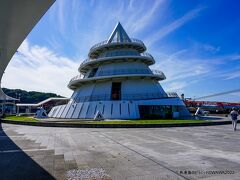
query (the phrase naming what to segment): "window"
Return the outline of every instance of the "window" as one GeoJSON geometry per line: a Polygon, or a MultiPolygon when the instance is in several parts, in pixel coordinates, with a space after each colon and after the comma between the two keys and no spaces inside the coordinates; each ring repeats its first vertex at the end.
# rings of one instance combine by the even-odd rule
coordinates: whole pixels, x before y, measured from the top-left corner
{"type": "Polygon", "coordinates": [[[93,68],[88,77],[90,78],[95,76],[96,72],[97,72],[98,68],[93,68]]]}

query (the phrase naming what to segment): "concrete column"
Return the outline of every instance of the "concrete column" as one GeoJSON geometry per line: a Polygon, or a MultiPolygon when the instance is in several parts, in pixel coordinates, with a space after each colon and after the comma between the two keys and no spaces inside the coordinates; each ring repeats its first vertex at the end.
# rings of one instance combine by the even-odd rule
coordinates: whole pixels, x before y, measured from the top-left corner
{"type": "Polygon", "coordinates": [[[19,106],[17,106],[17,116],[19,113],[19,106]]]}

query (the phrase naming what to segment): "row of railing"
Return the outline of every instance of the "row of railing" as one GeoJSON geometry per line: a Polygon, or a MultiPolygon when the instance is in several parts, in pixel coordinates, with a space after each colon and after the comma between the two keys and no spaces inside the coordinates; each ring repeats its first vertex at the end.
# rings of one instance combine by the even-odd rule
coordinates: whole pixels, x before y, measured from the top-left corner
{"type": "Polygon", "coordinates": [[[152,74],[162,76],[165,80],[165,76],[163,72],[158,70],[142,69],[117,69],[115,70],[101,71],[96,75],[99,76],[104,76],[119,75],[134,74],[150,74],[150,75],[152,74]]]}
{"type": "MultiPolygon", "coordinates": [[[[116,43],[123,43],[121,42],[117,39],[114,39],[109,43],[108,40],[103,41],[92,46],[90,50],[90,51],[96,48],[106,44],[116,43]]],[[[134,38],[130,38],[131,40],[131,42],[137,43],[141,45],[141,46],[145,46],[143,42],[140,40],[134,38]]],[[[128,40],[124,41],[123,39],[123,42],[130,42],[128,40]]]]}
{"type": "MultiPolygon", "coordinates": [[[[130,55],[132,54],[124,55],[120,55],[110,56],[113,57],[117,57],[124,56],[122,57],[127,56],[134,56],[147,57],[153,59],[154,59],[152,55],[148,53],[140,53],[140,55],[130,55]]],[[[101,60],[105,58],[110,58],[108,57],[102,57],[98,59],[93,59],[89,58],[84,60],[80,65],[80,67],[87,63],[88,62],[92,61],[96,61],[101,60]]]]}
{"type": "MultiPolygon", "coordinates": [[[[160,76],[164,79],[166,78],[163,72],[158,70],[142,69],[118,69],[114,70],[109,70],[101,71],[97,72],[95,76],[92,77],[96,77],[107,76],[115,75],[119,75],[134,74],[145,74],[150,75],[152,74],[160,76]]],[[[75,81],[73,80],[83,79],[85,76],[81,74],[80,74],[76,76],[71,79],[70,82],[75,81]]]]}
{"type": "Polygon", "coordinates": [[[163,72],[159,70],[151,69],[152,74],[159,75],[163,77],[165,80],[166,78],[163,72]]]}
{"type": "Polygon", "coordinates": [[[92,95],[88,96],[78,96],[74,98],[74,102],[78,103],[79,102],[97,101],[101,101],[118,100],[147,100],[156,99],[171,98],[178,97],[176,92],[175,95],[176,96],[169,96],[169,94],[161,93],[137,93],[133,94],[119,94],[117,100],[115,95],[115,98],[113,95],[109,94],[92,95]]]}
{"type": "Polygon", "coordinates": [[[175,92],[166,92],[168,97],[179,97],[177,93],[175,92]]]}
{"type": "Polygon", "coordinates": [[[73,77],[70,81],[71,82],[75,80],[82,79],[84,78],[84,75],[80,74],[78,75],[73,77]]]}
{"type": "Polygon", "coordinates": [[[151,70],[147,69],[117,69],[113,70],[109,70],[101,71],[96,75],[101,76],[117,75],[135,74],[151,74],[151,70]]]}

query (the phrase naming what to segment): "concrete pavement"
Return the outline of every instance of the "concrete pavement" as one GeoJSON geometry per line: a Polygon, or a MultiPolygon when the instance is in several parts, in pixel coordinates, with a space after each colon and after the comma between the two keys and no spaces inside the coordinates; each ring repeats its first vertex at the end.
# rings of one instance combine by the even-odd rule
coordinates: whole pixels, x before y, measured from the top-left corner
{"type": "Polygon", "coordinates": [[[2,123],[0,142],[1,146],[0,151],[0,168],[3,173],[0,173],[0,179],[14,179],[18,178],[27,179],[67,179],[66,173],[70,170],[76,169],[83,170],[97,168],[104,169],[107,175],[106,179],[127,179],[131,180],[138,179],[222,179],[239,179],[240,173],[240,131],[233,132],[230,125],[199,127],[163,128],[139,129],[96,129],[66,128],[38,127],[6,124],[2,123]]]}

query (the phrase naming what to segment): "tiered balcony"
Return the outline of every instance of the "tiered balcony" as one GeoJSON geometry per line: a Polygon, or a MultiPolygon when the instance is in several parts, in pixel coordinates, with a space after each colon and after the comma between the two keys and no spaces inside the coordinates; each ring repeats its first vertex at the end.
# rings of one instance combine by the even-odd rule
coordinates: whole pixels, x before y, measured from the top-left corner
{"type": "Polygon", "coordinates": [[[80,74],[76,76],[71,79],[68,85],[69,88],[74,90],[75,89],[85,83],[93,81],[95,82],[98,81],[110,80],[115,78],[119,79],[123,79],[138,78],[144,79],[148,78],[160,81],[166,79],[166,78],[163,72],[158,70],[142,69],[116,69],[118,70],[113,70],[103,71],[97,72],[95,76],[88,78],[87,79],[84,75],[80,74]]]}
{"type": "Polygon", "coordinates": [[[114,62],[130,60],[129,61],[135,61],[140,59],[145,63],[148,65],[151,65],[155,63],[155,61],[152,55],[148,53],[142,53],[139,55],[119,55],[108,57],[103,57],[96,59],[87,59],[83,61],[80,65],[78,70],[82,73],[86,73],[89,69],[90,68],[94,65],[99,64],[99,65],[105,62],[114,61],[114,62]]]}
{"type": "Polygon", "coordinates": [[[131,42],[127,41],[121,42],[114,40],[110,43],[108,43],[108,40],[103,41],[92,46],[89,53],[89,57],[95,59],[93,58],[97,58],[99,55],[101,53],[106,50],[122,48],[131,48],[135,49],[139,52],[141,53],[145,51],[147,49],[142,41],[137,39],[131,38],[131,42]]]}

